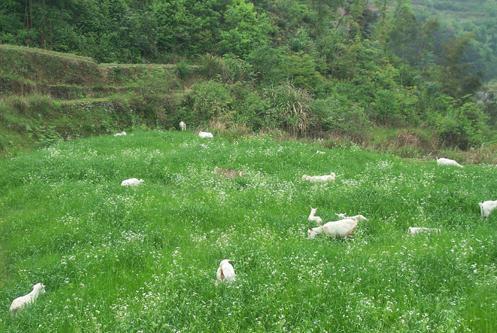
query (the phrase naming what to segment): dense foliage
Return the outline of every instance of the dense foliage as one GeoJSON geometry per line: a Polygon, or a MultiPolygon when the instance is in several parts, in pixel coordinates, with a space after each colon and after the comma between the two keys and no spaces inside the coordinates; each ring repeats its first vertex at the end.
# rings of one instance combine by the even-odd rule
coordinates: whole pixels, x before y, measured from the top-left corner
{"type": "MultiPolygon", "coordinates": [[[[439,144],[464,148],[479,145],[488,139],[488,124],[495,124],[495,100],[478,102],[476,97],[483,81],[491,72],[485,69],[478,36],[450,30],[435,18],[414,11],[409,1],[401,0],[368,1],[360,0],[348,1],[248,0],[108,0],[104,1],[88,0],[4,0],[0,5],[0,42],[35,46],[90,56],[101,62],[178,62],[178,77],[182,76],[185,63],[200,64],[205,81],[195,83],[176,113],[177,117],[185,117],[197,124],[213,121],[243,125],[252,130],[264,128],[280,128],[295,134],[322,133],[331,132],[361,140],[367,138],[371,126],[394,127],[420,127],[435,130],[439,144]]],[[[483,35],[488,36],[487,50],[492,49],[491,32],[495,25],[489,23],[483,35]]],[[[486,3],[486,9],[496,7],[486,3]]],[[[420,0],[413,8],[420,8],[420,0]]]]}
{"type": "Polygon", "coordinates": [[[445,35],[458,35],[469,33],[472,35],[472,55],[471,59],[483,73],[484,77],[488,79],[497,77],[497,43],[497,25],[496,21],[497,13],[497,6],[495,0],[474,0],[470,1],[464,0],[413,0],[415,11],[420,18],[425,19],[435,16],[442,27],[445,35]]]}

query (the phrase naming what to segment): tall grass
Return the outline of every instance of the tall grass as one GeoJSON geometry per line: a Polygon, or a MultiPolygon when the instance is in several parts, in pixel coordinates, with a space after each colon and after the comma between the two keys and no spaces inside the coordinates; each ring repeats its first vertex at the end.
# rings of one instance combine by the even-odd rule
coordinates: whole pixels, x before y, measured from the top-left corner
{"type": "Polygon", "coordinates": [[[62,143],[0,162],[0,261],[6,269],[0,271],[0,332],[284,332],[495,332],[497,303],[497,214],[486,221],[480,220],[477,202],[496,196],[497,183],[494,166],[468,166],[463,169],[436,168],[435,163],[404,160],[390,155],[370,153],[356,147],[329,149],[293,141],[278,143],[264,136],[229,140],[219,137],[206,143],[190,133],[156,132],[135,132],[125,138],[99,137],[62,143]],[[313,241],[305,239],[309,207],[319,207],[319,215],[326,220],[335,219],[335,213],[362,214],[371,219],[361,225],[353,239],[341,241],[319,238],[313,241]],[[34,305],[12,318],[7,311],[11,300],[28,291],[35,282],[43,282],[48,290],[34,305]],[[216,267],[222,258],[232,259],[239,278],[235,284],[228,286],[214,284],[216,267]],[[301,182],[301,174],[321,174],[336,171],[338,182],[324,187],[301,182]],[[444,231],[439,235],[407,236],[408,226],[438,227],[444,231]],[[228,179],[214,172],[215,167],[244,170],[243,177],[228,179]],[[137,188],[121,188],[120,181],[131,177],[143,178],[146,184],[137,188]]]}

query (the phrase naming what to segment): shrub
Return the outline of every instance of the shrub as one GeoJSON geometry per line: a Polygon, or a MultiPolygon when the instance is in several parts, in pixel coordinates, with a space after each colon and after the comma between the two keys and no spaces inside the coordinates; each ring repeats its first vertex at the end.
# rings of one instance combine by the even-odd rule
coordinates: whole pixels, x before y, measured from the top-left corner
{"type": "Polygon", "coordinates": [[[206,79],[210,80],[219,79],[222,73],[226,70],[226,66],[222,58],[209,54],[200,57],[199,62],[199,67],[198,71],[201,76],[206,79]]]}
{"type": "Polygon", "coordinates": [[[223,55],[223,60],[225,65],[224,72],[220,74],[222,74],[222,78],[224,82],[233,83],[239,81],[247,81],[251,80],[253,75],[252,71],[252,67],[249,63],[242,59],[234,55],[230,54],[223,55]]]}
{"type": "Polygon", "coordinates": [[[192,71],[191,67],[190,66],[187,62],[183,61],[179,61],[176,65],[176,75],[177,75],[179,79],[184,80],[191,75],[192,71]]]}
{"type": "Polygon", "coordinates": [[[488,126],[486,125],[487,117],[480,108],[474,103],[469,102],[458,108],[450,108],[446,116],[439,118],[437,126],[439,138],[444,146],[456,146],[461,149],[465,150],[471,147],[476,147],[482,144],[488,130],[488,126]]]}
{"type": "Polygon", "coordinates": [[[481,103],[486,113],[489,117],[489,123],[493,126],[497,126],[497,82],[493,82],[484,87],[477,95],[478,102],[481,103]]]}
{"type": "Polygon", "coordinates": [[[293,135],[302,135],[306,133],[310,127],[311,113],[311,109],[310,107],[312,99],[306,91],[295,87],[291,83],[287,83],[275,87],[269,88],[265,90],[265,96],[269,101],[270,107],[267,111],[266,115],[270,124],[269,128],[280,128],[287,131],[293,135]]]}
{"type": "Polygon", "coordinates": [[[223,84],[215,81],[203,81],[194,85],[190,94],[186,96],[182,109],[182,115],[187,123],[205,123],[216,118],[225,118],[230,116],[231,107],[233,100],[229,88],[223,84]]]}
{"type": "Polygon", "coordinates": [[[265,99],[256,91],[247,86],[237,84],[232,87],[232,93],[234,97],[234,105],[233,103],[234,116],[233,121],[237,124],[246,126],[252,130],[257,131],[265,127],[275,127],[274,125],[267,121],[266,112],[269,108],[269,102],[265,99]]]}
{"type": "Polygon", "coordinates": [[[318,99],[312,103],[312,111],[316,118],[317,124],[319,124],[322,130],[326,131],[335,132],[341,135],[348,136],[356,140],[363,140],[369,131],[371,125],[362,107],[356,103],[351,102],[342,96],[337,95],[322,99],[318,99]]]}
{"type": "Polygon", "coordinates": [[[233,83],[239,81],[244,81],[251,80],[253,75],[251,65],[242,59],[232,54],[227,54],[221,57],[210,55],[201,56],[199,73],[205,78],[211,80],[218,80],[227,83],[233,83]]]}
{"type": "Polygon", "coordinates": [[[276,84],[283,81],[288,77],[285,66],[285,55],[286,51],[282,48],[274,48],[267,46],[253,50],[249,55],[248,60],[253,67],[254,72],[258,81],[269,84],[276,84]]]}

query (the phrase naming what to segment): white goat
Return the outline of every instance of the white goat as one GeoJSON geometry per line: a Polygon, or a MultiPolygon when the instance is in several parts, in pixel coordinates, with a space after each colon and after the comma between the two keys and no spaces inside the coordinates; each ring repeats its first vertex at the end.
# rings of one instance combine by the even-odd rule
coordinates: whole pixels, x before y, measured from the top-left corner
{"type": "Polygon", "coordinates": [[[480,202],[479,205],[481,213],[481,217],[484,218],[488,218],[492,212],[496,209],[497,209],[497,200],[495,201],[488,201],[480,202]]]}
{"type": "Polygon", "coordinates": [[[208,132],[201,132],[203,131],[199,132],[199,137],[202,138],[210,139],[214,137],[212,133],[208,132]]]}
{"type": "Polygon", "coordinates": [[[236,277],[235,272],[233,267],[228,259],[225,259],[221,261],[216,275],[219,282],[226,282],[231,283],[229,282],[234,282],[236,277]]]}
{"type": "Polygon", "coordinates": [[[459,163],[454,160],[449,159],[445,158],[440,158],[438,159],[437,160],[437,164],[440,166],[453,166],[461,168],[463,168],[463,166],[459,164],[459,163]]]}
{"type": "Polygon", "coordinates": [[[144,183],[144,181],[143,179],[131,178],[132,179],[127,179],[123,181],[122,180],[121,186],[131,187],[134,186],[138,186],[144,183]]]}
{"type": "Polygon", "coordinates": [[[182,131],[186,131],[186,123],[183,121],[182,120],[179,124],[180,130],[182,131]]]}
{"type": "Polygon", "coordinates": [[[440,229],[436,228],[417,227],[409,227],[408,232],[410,235],[414,235],[424,233],[440,233],[441,231],[440,229]]]}
{"type": "Polygon", "coordinates": [[[124,131],[114,134],[115,137],[124,136],[125,136],[128,134],[124,131]]]}
{"type": "Polygon", "coordinates": [[[322,219],[318,216],[315,215],[317,211],[317,208],[311,208],[311,211],[308,217],[308,221],[311,222],[316,222],[318,226],[321,226],[322,224],[322,219]]]}
{"type": "Polygon", "coordinates": [[[325,183],[332,182],[336,180],[336,174],[334,173],[332,173],[328,175],[318,176],[312,176],[304,175],[302,176],[302,180],[307,181],[313,183],[325,183]]]}
{"type": "Polygon", "coordinates": [[[45,287],[42,283],[38,283],[33,286],[33,287],[32,291],[28,294],[17,298],[13,301],[10,307],[10,311],[15,314],[17,311],[22,309],[28,305],[34,303],[38,297],[40,295],[45,293],[45,287]]]}
{"type": "Polygon", "coordinates": [[[319,234],[323,233],[328,236],[336,238],[345,238],[353,234],[357,227],[359,221],[367,221],[367,218],[361,215],[355,215],[357,216],[350,217],[337,221],[329,222],[320,227],[314,228],[308,230],[308,238],[313,239],[319,234]]]}

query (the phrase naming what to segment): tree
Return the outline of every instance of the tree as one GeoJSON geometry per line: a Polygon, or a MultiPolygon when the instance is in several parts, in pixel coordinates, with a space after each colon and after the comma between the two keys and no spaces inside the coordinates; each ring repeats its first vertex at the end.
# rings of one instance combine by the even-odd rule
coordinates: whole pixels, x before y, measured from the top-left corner
{"type": "Polygon", "coordinates": [[[450,95],[458,98],[475,93],[481,84],[482,73],[477,71],[475,67],[474,60],[475,54],[470,54],[470,45],[473,39],[473,34],[467,34],[463,36],[451,38],[443,47],[445,57],[442,60],[442,68],[441,81],[443,84],[443,90],[450,95]]]}
{"type": "Polygon", "coordinates": [[[256,12],[254,5],[243,0],[234,0],[228,7],[224,15],[225,26],[221,34],[220,46],[223,53],[232,53],[242,58],[246,58],[249,53],[254,49],[262,47],[268,44],[269,40],[269,33],[271,30],[271,26],[266,16],[256,12]]]}

